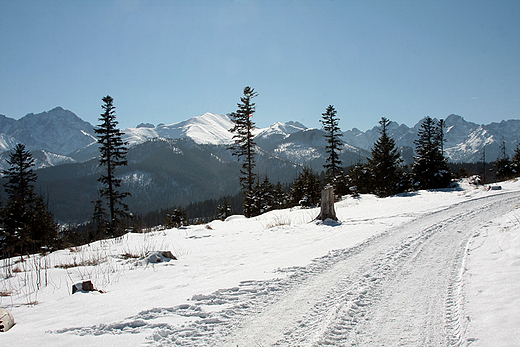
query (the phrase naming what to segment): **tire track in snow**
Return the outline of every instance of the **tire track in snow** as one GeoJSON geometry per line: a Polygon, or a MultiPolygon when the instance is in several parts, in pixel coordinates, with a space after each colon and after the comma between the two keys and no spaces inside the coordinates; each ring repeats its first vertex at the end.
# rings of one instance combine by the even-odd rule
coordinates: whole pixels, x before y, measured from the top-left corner
{"type": "Polygon", "coordinates": [[[509,211],[518,199],[518,193],[464,202],[420,218],[413,222],[390,231],[365,243],[361,251],[332,266],[327,272],[313,277],[311,281],[289,293],[277,303],[249,321],[225,343],[231,346],[280,346],[349,345],[355,346],[372,345],[430,345],[460,346],[463,340],[462,317],[463,303],[461,279],[468,240],[480,224],[509,211]]]}
{"type": "MultiPolygon", "coordinates": [[[[410,243],[409,256],[396,263],[392,275],[386,278],[386,283],[372,293],[373,303],[364,321],[357,325],[351,334],[338,334],[334,329],[322,340],[327,344],[327,338],[336,337],[334,341],[342,341],[341,345],[360,346],[370,345],[381,346],[464,346],[464,339],[463,288],[462,275],[463,275],[469,240],[480,227],[492,219],[511,210],[518,199],[518,193],[460,203],[437,215],[427,216],[427,219],[438,220],[422,231],[422,237],[410,243]]],[[[413,223],[404,227],[404,230],[416,227],[413,223]]]]}
{"type": "Polygon", "coordinates": [[[169,308],[155,308],[141,312],[120,322],[110,324],[61,330],[56,333],[70,333],[90,335],[153,332],[148,344],[152,346],[319,346],[326,345],[359,346],[370,345],[413,346],[464,346],[463,284],[462,279],[469,240],[480,224],[512,209],[519,198],[519,193],[504,193],[499,195],[470,200],[424,215],[405,225],[383,232],[352,248],[332,251],[328,255],[314,260],[307,266],[279,270],[287,275],[282,278],[265,281],[243,281],[237,287],[222,289],[210,294],[194,295],[187,304],[169,308]],[[157,323],[163,317],[185,317],[184,325],[157,323]]]}

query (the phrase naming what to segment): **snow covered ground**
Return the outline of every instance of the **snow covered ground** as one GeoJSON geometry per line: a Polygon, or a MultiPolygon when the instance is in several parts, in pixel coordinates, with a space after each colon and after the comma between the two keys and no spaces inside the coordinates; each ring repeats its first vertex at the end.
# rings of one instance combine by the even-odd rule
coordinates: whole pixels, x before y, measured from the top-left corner
{"type": "Polygon", "coordinates": [[[18,346],[225,346],[335,346],[520,346],[520,181],[503,182],[499,191],[461,183],[459,190],[425,191],[382,199],[367,194],[357,198],[348,197],[335,205],[340,223],[312,221],[320,212],[316,209],[295,209],[271,212],[250,220],[237,216],[203,225],[141,234],[128,234],[119,239],[102,241],[81,247],[55,252],[44,257],[34,256],[24,262],[0,261],[0,306],[13,312],[17,325],[0,336],[1,345],[18,346]],[[154,263],[148,254],[153,251],[171,251],[178,259],[154,263]],[[89,279],[100,292],[71,292],[72,285],[89,279]]]}

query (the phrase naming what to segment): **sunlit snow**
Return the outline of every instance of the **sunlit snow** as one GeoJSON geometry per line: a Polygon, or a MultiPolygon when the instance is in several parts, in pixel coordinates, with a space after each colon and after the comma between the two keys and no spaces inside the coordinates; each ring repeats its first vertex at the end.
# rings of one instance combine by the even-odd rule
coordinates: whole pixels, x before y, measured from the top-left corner
{"type": "MultiPolygon", "coordinates": [[[[446,223],[480,211],[470,211],[469,206],[484,206],[488,201],[517,200],[502,206],[505,212],[478,223],[470,230],[461,254],[460,291],[453,289],[447,300],[456,299],[457,316],[445,315],[456,322],[454,336],[475,346],[515,345],[518,341],[520,322],[519,306],[520,302],[520,181],[503,182],[500,190],[464,184],[458,190],[422,191],[381,199],[368,194],[357,198],[348,197],[335,204],[339,223],[313,221],[319,210],[295,208],[271,212],[251,219],[238,216],[206,224],[166,230],[156,230],[141,234],[131,233],[118,238],[54,252],[45,256],[35,255],[22,261],[18,258],[1,261],[0,305],[13,313],[17,324],[6,333],[0,333],[0,342],[6,346],[133,346],[147,344],[155,346],[202,345],[245,345],[263,324],[273,324],[272,335],[262,335],[263,341],[279,341],[279,345],[306,345],[302,341],[324,344],[336,340],[338,345],[352,344],[362,346],[363,336],[377,333],[368,328],[355,336],[349,333],[358,325],[378,320],[377,314],[363,298],[372,295],[386,295],[384,289],[391,278],[377,283],[377,273],[392,268],[391,258],[384,258],[387,263],[361,273],[359,285],[354,281],[348,295],[348,287],[334,287],[342,293],[327,292],[327,286],[335,281],[334,264],[344,264],[338,270],[370,250],[366,245],[378,245],[394,250],[391,240],[413,223],[441,218],[444,222],[408,239],[395,249],[400,258],[412,260],[424,252],[407,254],[408,243],[418,247],[446,223]],[[71,293],[72,285],[88,279],[102,292],[71,293]],[[171,251],[178,259],[155,263],[147,257],[153,251],[171,251]],[[276,340],[285,326],[289,329],[276,340]],[[299,325],[290,325],[300,319],[299,325]],[[347,325],[340,329],[339,322],[347,325]]],[[[391,341],[401,330],[379,330],[391,341]]],[[[395,316],[394,322],[404,328],[409,323],[395,316]]],[[[460,229],[443,231],[458,237],[460,229]]],[[[132,179],[144,179],[136,174],[132,179]]]]}

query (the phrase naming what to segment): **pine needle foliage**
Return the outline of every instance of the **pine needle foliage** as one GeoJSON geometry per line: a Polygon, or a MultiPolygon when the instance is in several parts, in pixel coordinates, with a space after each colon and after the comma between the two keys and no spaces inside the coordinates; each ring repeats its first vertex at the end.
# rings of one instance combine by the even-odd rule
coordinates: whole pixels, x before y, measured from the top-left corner
{"type": "Polygon", "coordinates": [[[230,216],[232,212],[230,203],[229,202],[227,197],[225,195],[219,205],[217,205],[217,217],[218,219],[223,221],[230,216]]]}
{"type": "Polygon", "coordinates": [[[374,193],[380,197],[385,197],[390,196],[402,191],[403,171],[401,166],[402,160],[401,156],[396,146],[395,142],[388,134],[388,127],[391,123],[387,118],[383,117],[379,123],[381,128],[381,134],[377,141],[375,142],[367,165],[370,173],[372,182],[371,187],[374,193]]]}
{"type": "Polygon", "coordinates": [[[512,174],[517,177],[520,176],[520,144],[517,144],[517,146],[515,149],[515,151],[511,160],[511,166],[512,174]]]}
{"type": "Polygon", "coordinates": [[[415,150],[416,154],[412,168],[414,179],[414,184],[417,189],[429,189],[444,188],[448,186],[451,180],[451,173],[446,160],[442,152],[442,144],[443,138],[442,133],[442,129],[435,120],[430,117],[425,117],[418,132],[418,139],[414,141],[416,147],[415,150]]]}
{"type": "Polygon", "coordinates": [[[255,129],[255,123],[251,120],[255,111],[255,103],[251,100],[258,95],[253,88],[246,86],[243,91],[243,95],[240,99],[240,103],[237,104],[238,108],[236,112],[231,113],[231,119],[234,123],[234,127],[230,130],[233,134],[234,145],[230,148],[233,152],[233,155],[238,157],[238,160],[242,163],[239,180],[244,196],[244,204],[243,202],[244,214],[247,218],[253,215],[251,208],[254,200],[253,194],[256,177],[254,170],[256,163],[255,154],[256,156],[256,144],[254,140],[253,130],[255,129]]]}
{"type": "Polygon", "coordinates": [[[332,184],[337,190],[337,183],[340,175],[343,175],[342,162],[339,158],[343,144],[340,138],[342,135],[339,125],[339,119],[337,116],[337,112],[332,104],[327,107],[326,113],[322,113],[322,119],[319,121],[322,123],[325,133],[326,145],[325,149],[327,154],[326,162],[323,166],[326,172],[326,183],[332,184]]]}
{"type": "Polygon", "coordinates": [[[57,232],[57,226],[51,213],[43,197],[35,193],[34,184],[38,177],[33,171],[35,159],[23,144],[18,144],[7,160],[10,167],[2,172],[7,182],[4,187],[7,194],[7,200],[1,212],[3,227],[0,236],[2,232],[6,240],[6,255],[11,255],[15,252],[24,255],[52,247],[56,244],[57,232]]]}
{"type": "Polygon", "coordinates": [[[169,229],[170,228],[179,228],[182,226],[188,225],[187,212],[186,210],[180,207],[175,207],[172,212],[168,214],[167,215],[165,219],[165,228],[169,229]]]}
{"type": "Polygon", "coordinates": [[[316,173],[314,173],[312,169],[304,166],[293,183],[290,192],[292,203],[294,206],[311,207],[315,207],[319,204],[321,196],[321,191],[322,183],[316,173]]]}
{"type": "Polygon", "coordinates": [[[113,103],[113,98],[107,95],[102,99],[103,103],[102,108],[104,110],[99,119],[100,123],[95,130],[98,138],[100,154],[99,162],[101,166],[105,166],[105,171],[98,180],[101,184],[100,195],[107,200],[109,219],[107,226],[107,234],[110,236],[117,236],[123,234],[123,229],[122,222],[128,215],[128,207],[123,201],[130,193],[120,191],[122,180],[116,176],[116,168],[127,165],[126,155],[128,150],[125,143],[122,139],[123,134],[117,127],[118,122],[116,121],[115,110],[113,103]]]}

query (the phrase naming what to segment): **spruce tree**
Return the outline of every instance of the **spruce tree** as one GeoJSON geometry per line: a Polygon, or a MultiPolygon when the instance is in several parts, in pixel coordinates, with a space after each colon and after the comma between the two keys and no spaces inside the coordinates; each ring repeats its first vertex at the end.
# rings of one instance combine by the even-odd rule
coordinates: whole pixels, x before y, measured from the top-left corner
{"type": "Polygon", "coordinates": [[[372,185],[373,181],[370,177],[370,170],[366,164],[359,163],[351,167],[347,175],[347,184],[351,193],[355,196],[359,196],[361,194],[367,194],[372,193],[373,189],[372,185]]]}
{"type": "Polygon", "coordinates": [[[100,195],[107,200],[109,219],[107,227],[107,234],[110,236],[122,235],[123,220],[128,216],[128,206],[123,202],[124,198],[130,195],[129,193],[120,191],[121,184],[122,180],[116,176],[116,168],[127,165],[126,155],[127,153],[126,143],[121,139],[123,134],[117,127],[117,123],[115,113],[115,107],[113,104],[113,98],[108,95],[101,100],[105,103],[101,106],[104,111],[99,118],[100,123],[95,130],[100,146],[100,165],[105,167],[106,171],[102,174],[98,180],[101,184],[100,195]]]}
{"type": "Polygon", "coordinates": [[[367,166],[371,175],[370,177],[372,181],[371,187],[374,193],[380,197],[385,197],[393,195],[403,190],[400,185],[403,175],[401,166],[402,160],[394,141],[388,134],[387,130],[390,122],[387,118],[383,117],[379,123],[381,127],[381,135],[374,144],[367,166]]]}
{"type": "Polygon", "coordinates": [[[326,145],[325,149],[327,154],[326,162],[323,166],[326,172],[326,183],[332,184],[337,191],[338,186],[338,181],[340,181],[343,174],[342,163],[339,157],[341,152],[342,143],[340,139],[342,135],[338,124],[339,122],[339,118],[337,118],[337,112],[331,104],[327,108],[325,113],[322,113],[322,118],[320,121],[323,125],[323,129],[325,132],[326,145]]]}
{"type": "Polygon", "coordinates": [[[274,186],[272,196],[273,194],[273,209],[277,210],[278,209],[283,209],[287,207],[288,207],[288,196],[284,190],[281,183],[277,182],[274,186]]]}
{"type": "Polygon", "coordinates": [[[495,177],[499,180],[503,180],[511,178],[515,176],[513,166],[509,158],[506,154],[505,142],[503,138],[500,146],[499,156],[493,166],[495,173],[495,177]]]}
{"type": "Polygon", "coordinates": [[[224,197],[222,200],[221,205],[220,203],[217,207],[217,218],[223,221],[224,220],[231,215],[231,205],[230,205],[227,197],[224,197]]]}
{"type": "Polygon", "coordinates": [[[270,211],[274,209],[274,186],[269,180],[268,175],[265,175],[263,181],[259,182],[256,191],[258,214],[261,214],[270,211]]]}
{"type": "Polygon", "coordinates": [[[515,149],[515,151],[511,160],[511,166],[512,174],[517,177],[520,176],[520,144],[517,144],[517,146],[515,149]]]}
{"type": "Polygon", "coordinates": [[[237,104],[238,110],[231,114],[231,119],[234,123],[234,127],[230,131],[235,134],[233,136],[234,144],[231,148],[234,156],[237,156],[242,163],[239,180],[244,196],[243,209],[245,217],[251,217],[254,213],[251,209],[254,202],[254,188],[256,177],[254,170],[256,163],[255,157],[256,151],[256,146],[254,139],[253,131],[255,127],[252,117],[255,112],[255,104],[251,100],[258,95],[253,88],[246,86],[243,91],[244,95],[240,98],[241,102],[237,104]]]}
{"type": "Polygon", "coordinates": [[[53,214],[49,211],[43,198],[35,193],[34,186],[38,176],[33,172],[34,165],[34,159],[29,151],[25,149],[25,145],[19,143],[6,161],[10,166],[8,170],[3,170],[4,178],[8,181],[5,185],[5,190],[8,196],[6,203],[2,211],[3,230],[7,241],[7,249],[9,254],[15,251],[23,255],[24,254],[37,251],[44,247],[53,246],[56,240],[57,232],[57,227],[54,221],[53,214]]]}
{"type": "Polygon", "coordinates": [[[511,162],[508,157],[502,157],[497,159],[493,165],[493,169],[495,172],[495,176],[497,180],[505,180],[514,177],[513,168],[511,162]]]}
{"type": "Polygon", "coordinates": [[[168,228],[178,228],[182,226],[188,225],[187,212],[186,210],[180,207],[178,207],[173,209],[172,213],[168,214],[167,215],[165,221],[165,227],[168,228]]]}
{"type": "Polygon", "coordinates": [[[290,192],[292,203],[295,207],[298,205],[304,207],[315,207],[319,204],[321,196],[321,186],[322,184],[319,178],[313,171],[313,170],[307,167],[303,167],[302,171],[299,173],[292,186],[290,192]]]}
{"type": "Polygon", "coordinates": [[[414,179],[414,184],[417,189],[429,189],[444,188],[448,186],[451,180],[451,173],[447,163],[447,159],[442,154],[442,148],[439,133],[439,128],[436,122],[430,117],[426,117],[424,120],[418,133],[418,139],[414,141],[416,146],[415,150],[414,163],[412,168],[414,179]]]}

